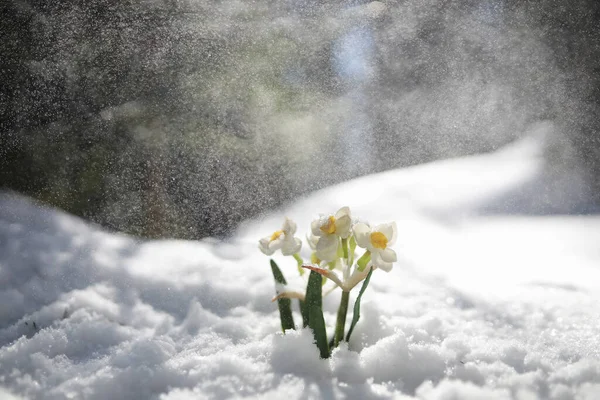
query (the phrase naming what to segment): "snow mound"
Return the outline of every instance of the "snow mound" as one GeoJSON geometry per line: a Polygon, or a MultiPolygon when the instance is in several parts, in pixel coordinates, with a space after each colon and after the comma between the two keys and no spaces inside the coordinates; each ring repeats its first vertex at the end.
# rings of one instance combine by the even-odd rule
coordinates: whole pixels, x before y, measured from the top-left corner
{"type": "MultiPolygon", "coordinates": [[[[525,142],[493,154],[447,161],[369,176],[315,193],[283,210],[247,223],[230,242],[140,241],[112,233],[12,193],[0,193],[0,397],[43,399],[183,399],[266,398],[441,399],[600,399],[600,320],[598,316],[600,275],[600,218],[595,216],[559,215],[529,216],[489,212],[491,205],[518,192],[519,202],[504,201],[507,208],[524,203],[526,188],[545,173],[536,142],[525,142]],[[330,360],[320,360],[308,329],[281,334],[276,305],[270,302],[274,289],[267,258],[256,250],[257,239],[279,227],[284,214],[294,218],[303,232],[317,212],[333,211],[348,204],[356,214],[376,223],[397,220],[400,233],[396,249],[401,258],[391,273],[376,272],[363,299],[362,316],[350,344],[336,348],[330,360]]],[[[331,329],[339,299],[339,292],[324,300],[325,316],[331,329]]],[[[294,260],[277,259],[285,274],[296,284],[294,260]]]]}

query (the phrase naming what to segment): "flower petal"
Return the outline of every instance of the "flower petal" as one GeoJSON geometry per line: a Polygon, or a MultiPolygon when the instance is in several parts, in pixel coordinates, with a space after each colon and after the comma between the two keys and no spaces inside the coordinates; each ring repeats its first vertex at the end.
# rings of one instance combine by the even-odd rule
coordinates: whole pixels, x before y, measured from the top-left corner
{"type": "Polygon", "coordinates": [[[268,246],[269,250],[273,251],[273,252],[280,249],[283,245],[284,239],[284,235],[281,235],[281,236],[274,240],[269,240],[268,246]]]}
{"type": "Polygon", "coordinates": [[[322,225],[322,218],[318,218],[320,219],[313,220],[311,224],[311,230],[313,235],[319,237],[324,233],[320,230],[320,228],[322,225]]]}
{"type": "Polygon", "coordinates": [[[391,223],[392,227],[392,236],[389,238],[388,243],[389,246],[394,245],[397,239],[397,237],[398,231],[396,222],[395,221],[391,223]]]}
{"type": "Polygon", "coordinates": [[[293,236],[296,231],[297,227],[296,223],[292,220],[286,217],[285,221],[283,225],[282,229],[286,235],[291,235],[293,236]]]}
{"type": "Polygon", "coordinates": [[[376,231],[380,232],[384,234],[388,240],[388,241],[387,245],[390,246],[394,244],[396,240],[397,234],[397,227],[395,222],[391,222],[393,223],[382,224],[375,227],[374,231],[376,231]]]}
{"type": "Polygon", "coordinates": [[[259,240],[259,250],[269,257],[271,255],[276,251],[271,249],[269,247],[270,242],[269,237],[266,237],[259,240]]]}
{"type": "Polygon", "coordinates": [[[392,270],[393,266],[393,264],[391,263],[382,262],[378,267],[382,270],[386,272],[390,272],[392,270]]]}
{"type": "Polygon", "coordinates": [[[311,234],[312,235],[307,235],[306,238],[310,248],[314,251],[315,249],[316,251],[316,246],[319,239],[319,237],[315,236],[311,234]]]}
{"type": "Polygon", "coordinates": [[[363,223],[358,223],[354,225],[353,229],[355,236],[357,245],[362,248],[366,248],[370,245],[370,241],[369,236],[371,232],[370,228],[367,224],[363,223]]]}
{"type": "Polygon", "coordinates": [[[382,260],[388,263],[392,263],[397,261],[397,256],[394,250],[390,249],[391,248],[386,248],[386,249],[379,252],[382,260]]]}
{"type": "Polygon", "coordinates": [[[388,240],[389,242],[389,240],[393,234],[393,229],[391,224],[389,223],[383,223],[385,224],[380,224],[374,227],[373,230],[375,232],[380,232],[384,234],[388,240]]]}
{"type": "Polygon", "coordinates": [[[316,250],[316,254],[320,259],[328,262],[333,261],[337,258],[337,254],[338,240],[337,236],[333,235],[327,235],[321,237],[317,243],[316,250]]]}
{"type": "Polygon", "coordinates": [[[302,244],[301,240],[297,238],[289,237],[289,239],[284,240],[284,241],[281,248],[282,254],[285,256],[290,256],[299,252],[301,248],[302,244]]]}
{"type": "Polygon", "coordinates": [[[349,237],[351,233],[351,229],[352,221],[350,216],[348,215],[344,215],[336,220],[336,234],[343,238],[347,238],[349,237]]]}
{"type": "Polygon", "coordinates": [[[348,206],[346,206],[341,208],[336,212],[335,216],[336,220],[338,220],[343,217],[346,216],[350,217],[350,210],[348,206]]]}
{"type": "Polygon", "coordinates": [[[390,262],[386,262],[382,259],[380,253],[376,252],[372,254],[372,258],[371,260],[372,264],[381,269],[387,272],[391,271],[393,264],[390,262]]]}

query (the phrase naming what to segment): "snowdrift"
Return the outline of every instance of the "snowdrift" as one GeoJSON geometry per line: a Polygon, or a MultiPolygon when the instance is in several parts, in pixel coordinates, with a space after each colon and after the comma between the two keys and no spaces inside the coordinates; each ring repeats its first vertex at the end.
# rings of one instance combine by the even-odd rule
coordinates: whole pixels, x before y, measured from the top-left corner
{"type": "MultiPolygon", "coordinates": [[[[230,241],[142,241],[106,232],[95,226],[12,193],[0,193],[0,387],[1,398],[64,399],[191,399],[260,398],[445,399],[600,399],[600,217],[568,214],[584,203],[583,193],[569,179],[554,187],[547,178],[537,142],[527,140],[492,154],[446,161],[369,176],[323,190],[260,219],[247,222],[230,241]],[[330,360],[320,360],[309,330],[281,333],[276,304],[270,302],[274,289],[267,258],[256,249],[257,239],[279,227],[284,214],[297,220],[300,233],[308,231],[311,219],[319,212],[333,212],[343,205],[373,223],[397,220],[399,261],[389,274],[377,270],[363,299],[362,317],[349,344],[335,350],[330,360]]],[[[340,292],[324,299],[325,317],[331,330],[340,292]]],[[[288,277],[296,275],[293,259],[275,258],[288,277]]]]}

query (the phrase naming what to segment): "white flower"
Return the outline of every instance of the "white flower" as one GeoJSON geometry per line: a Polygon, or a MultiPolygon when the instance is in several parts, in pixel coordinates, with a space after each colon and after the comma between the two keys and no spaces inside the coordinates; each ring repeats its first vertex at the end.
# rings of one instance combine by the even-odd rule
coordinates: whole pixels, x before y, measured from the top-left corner
{"type": "Polygon", "coordinates": [[[396,222],[379,225],[372,229],[366,223],[357,223],[353,228],[357,245],[368,250],[371,254],[371,261],[375,266],[388,272],[391,270],[393,262],[397,261],[396,253],[388,247],[395,243],[397,235],[397,231],[396,222]]]}
{"type": "Polygon", "coordinates": [[[365,269],[355,268],[352,274],[349,274],[349,269],[344,270],[344,275],[342,280],[333,270],[310,266],[303,266],[303,268],[309,269],[315,271],[331,280],[344,291],[349,291],[359,283],[365,279],[371,269],[380,268],[388,272],[391,270],[393,262],[397,261],[396,253],[388,247],[395,243],[397,232],[397,228],[395,222],[388,224],[383,224],[371,229],[369,225],[362,223],[355,224],[353,228],[355,238],[357,245],[368,250],[366,254],[370,259],[365,269]]]}
{"type": "Polygon", "coordinates": [[[312,222],[311,226],[312,234],[318,237],[334,234],[342,238],[348,238],[351,233],[351,229],[352,221],[349,207],[346,206],[339,209],[335,215],[325,215],[312,222]]]}
{"type": "Polygon", "coordinates": [[[351,234],[352,221],[349,207],[342,207],[337,211],[335,215],[322,216],[318,219],[313,221],[311,225],[312,234],[318,238],[315,248],[317,257],[322,260],[329,262],[334,261],[337,257],[337,251],[339,243],[339,238],[347,239],[351,234]]]}
{"type": "Polygon", "coordinates": [[[312,234],[308,234],[306,235],[307,243],[308,243],[310,248],[314,251],[316,250],[316,246],[318,242],[319,237],[315,236],[312,234]]]}
{"type": "Polygon", "coordinates": [[[302,244],[301,240],[294,237],[297,227],[295,222],[288,218],[286,218],[281,230],[276,231],[271,235],[263,238],[259,240],[259,249],[265,254],[270,256],[276,251],[280,249],[284,256],[289,256],[298,253],[301,248],[302,244]]]}

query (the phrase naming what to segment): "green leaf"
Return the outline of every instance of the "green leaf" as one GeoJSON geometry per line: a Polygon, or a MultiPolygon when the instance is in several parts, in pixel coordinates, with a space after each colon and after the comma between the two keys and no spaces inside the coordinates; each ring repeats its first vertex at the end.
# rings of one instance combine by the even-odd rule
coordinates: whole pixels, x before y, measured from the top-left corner
{"type": "Polygon", "coordinates": [[[283,285],[287,285],[287,282],[278,266],[274,260],[270,258],[270,263],[273,275],[276,282],[283,285]]]}
{"type": "Polygon", "coordinates": [[[351,324],[348,333],[346,337],[346,342],[349,342],[350,338],[355,326],[360,318],[360,304],[362,296],[366,289],[369,283],[371,276],[373,272],[372,266],[366,277],[363,283],[356,300],[354,305],[353,312],[353,316],[351,324]]]}
{"type": "Polygon", "coordinates": [[[318,273],[314,271],[310,271],[305,297],[305,301],[309,308],[314,305],[322,309],[322,276],[318,273]]]}
{"type": "Polygon", "coordinates": [[[308,326],[309,319],[309,315],[308,308],[305,301],[298,299],[299,305],[300,310],[303,322],[303,328],[308,326]]]}
{"type": "Polygon", "coordinates": [[[308,310],[308,326],[312,329],[315,341],[320,353],[321,358],[329,358],[329,349],[324,319],[322,309],[322,291],[321,284],[322,280],[321,275],[314,271],[311,271],[309,277],[305,298],[305,306],[308,310]]]}
{"type": "MultiPolygon", "coordinates": [[[[295,325],[294,322],[291,307],[291,299],[283,298],[277,300],[278,304],[279,311],[282,330],[285,334],[285,330],[290,329],[295,329],[295,325]]],[[[288,284],[277,264],[271,258],[270,262],[273,275],[275,282],[284,285],[288,284]]]]}
{"type": "Polygon", "coordinates": [[[327,339],[325,323],[323,315],[322,309],[313,304],[313,305],[309,307],[309,325],[313,332],[316,344],[320,352],[320,357],[325,359],[329,357],[329,348],[327,339]]]}
{"type": "Polygon", "coordinates": [[[283,298],[283,299],[277,299],[280,316],[282,331],[284,332],[289,329],[295,329],[295,326],[291,309],[291,299],[283,298]]]}

